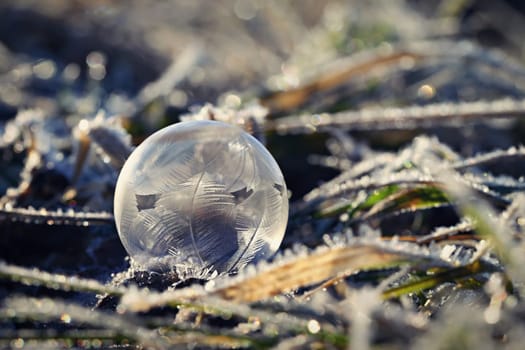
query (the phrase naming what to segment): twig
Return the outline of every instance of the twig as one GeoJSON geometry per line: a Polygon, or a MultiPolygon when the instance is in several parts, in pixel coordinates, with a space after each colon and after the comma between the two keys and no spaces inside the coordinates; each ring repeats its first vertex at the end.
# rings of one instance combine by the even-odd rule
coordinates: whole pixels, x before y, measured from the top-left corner
{"type": "Polygon", "coordinates": [[[276,131],[282,134],[293,133],[307,133],[325,131],[329,128],[338,128],[355,131],[364,130],[392,130],[405,129],[428,128],[446,124],[459,125],[464,126],[464,122],[497,118],[521,117],[525,115],[525,100],[503,99],[489,102],[485,101],[454,103],[440,103],[421,106],[413,106],[398,108],[373,108],[356,111],[348,111],[330,114],[326,113],[310,115],[294,115],[267,122],[267,131],[276,131]]]}

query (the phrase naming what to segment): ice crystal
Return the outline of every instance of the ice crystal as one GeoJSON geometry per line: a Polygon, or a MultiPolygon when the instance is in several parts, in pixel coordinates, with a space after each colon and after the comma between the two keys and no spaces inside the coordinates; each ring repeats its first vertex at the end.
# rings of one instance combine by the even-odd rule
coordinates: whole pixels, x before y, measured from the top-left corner
{"type": "Polygon", "coordinates": [[[184,270],[187,277],[202,275],[203,271],[229,272],[234,271],[252,261],[270,257],[278,248],[283,237],[288,215],[288,201],[285,183],[278,166],[270,154],[258,141],[238,128],[221,122],[211,121],[188,121],[168,127],[153,135],[137,148],[126,162],[118,180],[115,197],[115,218],[120,237],[129,254],[140,263],[151,268],[184,270]]]}

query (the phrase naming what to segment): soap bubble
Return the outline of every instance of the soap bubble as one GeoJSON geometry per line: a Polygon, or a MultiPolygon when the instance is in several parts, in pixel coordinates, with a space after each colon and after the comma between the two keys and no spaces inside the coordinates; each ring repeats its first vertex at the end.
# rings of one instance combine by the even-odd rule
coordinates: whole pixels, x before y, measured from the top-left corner
{"type": "Polygon", "coordinates": [[[213,271],[221,273],[234,272],[248,263],[270,257],[278,248],[283,238],[288,216],[288,202],[286,186],[281,171],[272,156],[260,142],[236,126],[216,121],[189,121],[172,125],[155,133],[138,146],[125,163],[117,182],[114,203],[115,221],[120,238],[129,255],[143,267],[164,271],[174,269],[188,277],[204,277],[213,271]]]}

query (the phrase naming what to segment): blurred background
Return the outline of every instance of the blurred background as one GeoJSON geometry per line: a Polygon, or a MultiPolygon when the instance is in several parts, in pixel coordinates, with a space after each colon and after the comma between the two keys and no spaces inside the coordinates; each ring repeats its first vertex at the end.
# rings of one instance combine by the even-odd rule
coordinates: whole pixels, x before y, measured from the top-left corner
{"type": "MultiPolygon", "coordinates": [[[[78,90],[98,89],[111,108],[119,109],[109,102],[134,97],[147,83],[156,79],[187,50],[194,48],[199,50],[197,59],[168,100],[173,106],[183,108],[194,103],[214,102],[220,94],[230,89],[241,90],[263,84],[271,74],[277,74],[299,45],[304,44],[309,30],[319,25],[327,14],[337,11],[339,5],[335,2],[305,1],[270,2],[253,0],[239,1],[66,1],[47,0],[43,1],[3,1],[0,5],[0,41],[2,45],[1,72],[13,71],[13,65],[17,65],[15,82],[23,80],[28,73],[36,80],[45,80],[39,84],[32,82],[35,95],[52,95],[66,83],[78,90]]],[[[1,94],[4,109],[16,108],[22,97],[11,89],[9,94],[4,87],[1,94]]],[[[99,106],[89,106],[86,101],[84,112],[95,112],[99,106]]],[[[4,118],[10,114],[3,113],[4,118]]]]}
{"type": "Polygon", "coordinates": [[[386,43],[407,42],[424,39],[471,39],[486,46],[499,48],[522,61],[524,52],[522,31],[525,26],[524,5],[521,1],[457,0],[328,1],[306,0],[271,1],[255,0],[184,1],[132,0],[128,1],[5,0],[0,3],[0,72],[2,79],[0,90],[0,119],[11,118],[19,107],[38,107],[55,112],[62,110],[91,115],[101,107],[112,113],[125,112],[129,102],[150,82],[155,80],[185,53],[192,61],[168,96],[168,104],[176,112],[196,103],[213,102],[230,90],[258,94],[257,88],[282,89],[299,84],[308,73],[337,58],[386,43]]]}

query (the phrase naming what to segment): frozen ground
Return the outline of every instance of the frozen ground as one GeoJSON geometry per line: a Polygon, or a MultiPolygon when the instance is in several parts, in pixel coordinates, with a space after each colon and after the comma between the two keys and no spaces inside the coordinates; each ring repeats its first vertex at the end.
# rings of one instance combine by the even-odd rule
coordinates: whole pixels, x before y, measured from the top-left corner
{"type": "Polygon", "coordinates": [[[114,1],[16,0],[0,2],[0,346],[7,348],[100,348],[125,349],[217,348],[490,349],[521,349],[523,344],[524,220],[525,113],[524,16],[520,1],[273,1],[251,0],[221,1],[114,1]],[[182,119],[217,119],[242,126],[265,144],[282,169],[290,195],[290,213],[286,234],[277,255],[232,275],[217,275],[210,266],[211,282],[187,277],[190,271],[150,272],[127,258],[113,221],[113,198],[117,176],[130,151],[152,133],[182,119]]]}

